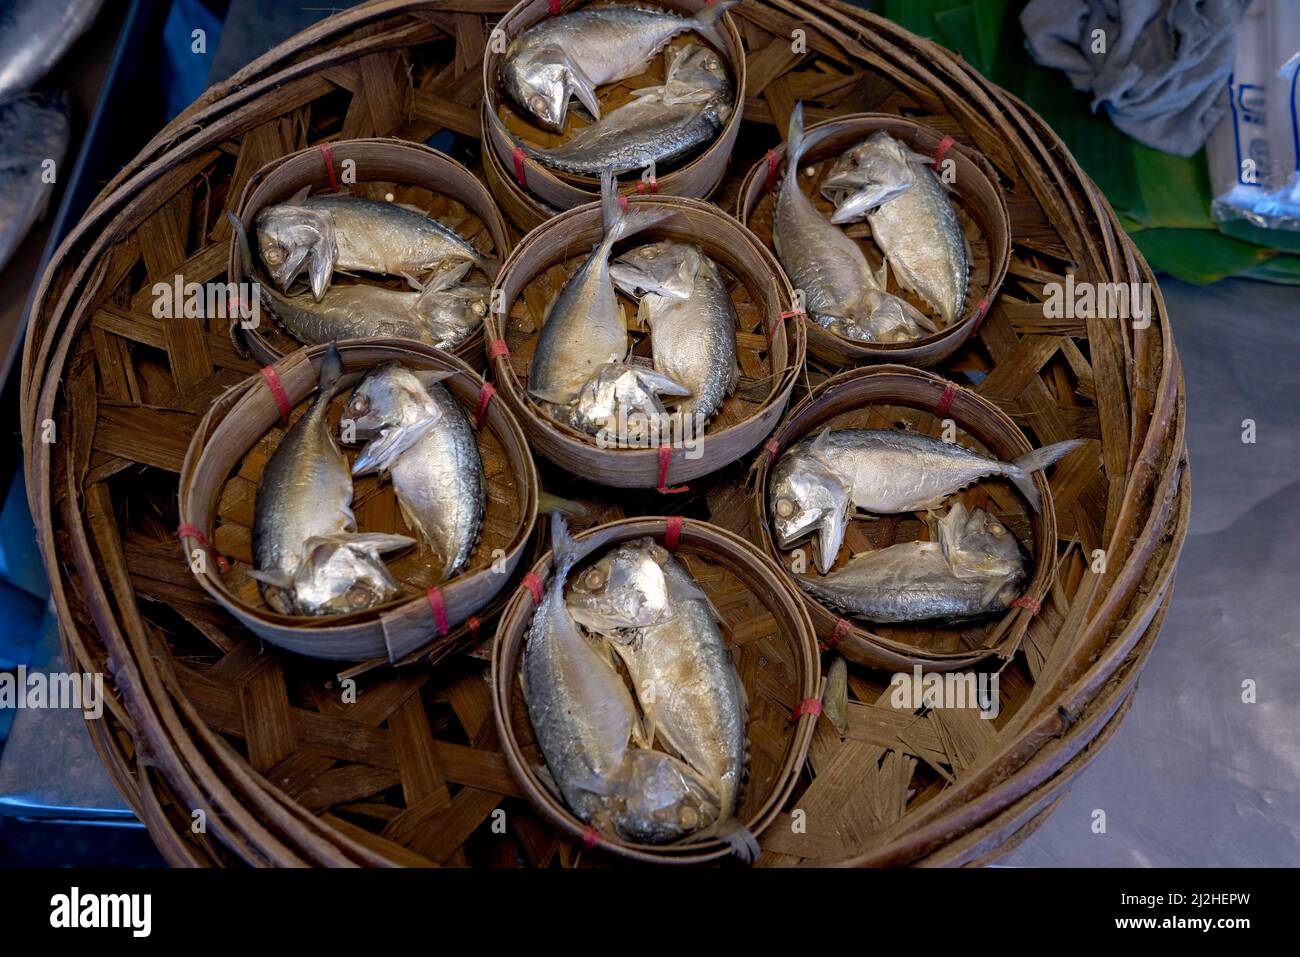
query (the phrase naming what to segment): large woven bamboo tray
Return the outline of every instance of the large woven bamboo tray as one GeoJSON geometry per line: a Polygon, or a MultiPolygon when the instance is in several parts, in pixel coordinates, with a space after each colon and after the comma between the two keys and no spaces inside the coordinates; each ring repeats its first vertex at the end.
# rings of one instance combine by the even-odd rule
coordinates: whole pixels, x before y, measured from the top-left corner
{"type": "MultiPolygon", "coordinates": [[[[158,135],[107,187],[56,255],[38,290],[23,361],[23,424],[29,493],[69,661],[106,675],[107,714],[89,730],[111,774],[168,859],[178,864],[563,866],[607,862],[551,827],[526,801],[500,750],[482,657],[351,672],[264,647],[197,587],[175,541],[177,478],[188,439],[213,400],[258,368],[231,347],[223,321],[159,321],[150,312],[152,285],[181,273],[194,282],[224,279],[229,235],[223,219],[254,171],[285,154],[336,139],[386,135],[421,143],[444,127],[459,135],[453,154],[480,177],[481,61],[492,25],[511,5],[497,0],[382,0],[324,20],[210,91],[158,135]]],[[[901,114],[983,155],[1003,183],[1013,238],[1007,276],[976,334],[933,371],[993,401],[1036,445],[1081,436],[1089,449],[1050,475],[1056,522],[1056,574],[1014,655],[1000,669],[1001,713],[991,722],[952,708],[903,713],[884,703],[890,673],[851,665],[848,736],[817,722],[805,771],[763,837],[762,865],[969,865],[990,861],[1037,826],[1121,721],[1164,616],[1188,516],[1182,378],[1157,289],[1150,324],[1045,317],[1048,283],[1153,281],[1102,198],[1039,118],[939,47],[835,1],[746,0],[733,12],[746,52],[746,104],[730,168],[712,201],[734,210],[742,176],[776,145],[796,100],[804,100],[808,123],[849,113],[901,114]]],[[[610,492],[542,468],[543,487],[584,500],[594,525],[633,515],[683,514],[755,540],[745,461],[674,494],[610,492]]]]}

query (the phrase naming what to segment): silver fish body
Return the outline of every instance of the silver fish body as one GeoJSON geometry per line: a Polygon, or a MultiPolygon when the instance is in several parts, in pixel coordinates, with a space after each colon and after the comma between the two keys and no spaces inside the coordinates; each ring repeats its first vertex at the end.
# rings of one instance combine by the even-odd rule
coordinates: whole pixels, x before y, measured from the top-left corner
{"type": "MultiPolygon", "coordinates": [[[[831,222],[847,222],[864,215],[870,224],[874,241],[880,246],[900,284],[918,294],[937,311],[946,326],[956,321],[966,298],[969,275],[969,251],[957,214],[945,188],[931,169],[927,158],[914,154],[886,132],[880,130],[849,153],[862,177],[858,192],[845,197],[831,222]]],[[[833,176],[827,181],[832,191],[840,186],[833,176]]]]}
{"type": "Polygon", "coordinates": [[[552,168],[577,175],[598,176],[608,168],[617,174],[677,162],[716,138],[732,113],[731,84],[725,67],[717,53],[697,45],[689,45],[670,52],[667,82],[662,86],[639,91],[637,98],[604,115],[598,122],[579,130],[554,148],[544,149],[523,145],[524,152],[552,168]]]}
{"type": "Polygon", "coordinates": [[[714,830],[749,858],[756,850],[752,837],[734,819],[748,763],[747,696],[717,623],[717,613],[687,569],[651,538],[618,546],[575,579],[569,597],[569,609],[577,622],[608,638],[625,665],[651,728],[700,778],[718,804],[714,830]]]}
{"type": "Polygon", "coordinates": [[[399,508],[408,523],[433,552],[432,565],[438,580],[444,580],[464,569],[479,534],[485,507],[486,483],[475,433],[461,404],[437,381],[444,376],[410,370],[389,362],[368,374],[350,397],[346,414],[354,420],[357,438],[383,442],[384,450],[369,445],[353,464],[353,475],[374,471],[390,473],[399,508]],[[393,433],[411,429],[420,436],[408,444],[393,433]],[[432,418],[432,426],[423,427],[432,418]]]}
{"type": "Polygon", "coordinates": [[[778,190],[773,223],[773,242],[777,255],[793,285],[803,293],[805,309],[818,324],[846,337],[869,341],[894,342],[919,338],[934,330],[933,323],[908,303],[886,292],[884,276],[875,276],[859,246],[816,208],[798,185],[799,162],[804,148],[802,104],[798,103],[792,115],[788,132],[786,174],[778,190]]]}
{"type": "Polygon", "coordinates": [[[0,271],[6,265],[30,229],[44,214],[56,190],[56,185],[43,181],[45,160],[52,160],[58,168],[68,148],[70,126],[62,97],[22,97],[0,105],[0,271]]]}
{"type": "Polygon", "coordinates": [[[1022,591],[1030,562],[1021,545],[1007,527],[980,507],[969,511],[957,502],[943,518],[931,523],[936,535],[935,540],[903,543],[852,557],[844,567],[820,578],[796,575],[797,582],[809,593],[840,610],[877,623],[955,622],[1003,611],[1022,591]]]}
{"type": "Polygon", "coordinates": [[[64,0],[54,3],[44,0],[6,0],[0,7],[0,102],[29,91],[57,64],[67,50],[93,24],[103,0],[64,0]]]}
{"type": "Polygon", "coordinates": [[[258,213],[255,222],[257,245],[263,263],[280,289],[287,289],[300,272],[307,270],[313,298],[322,299],[335,270],[413,276],[432,271],[449,262],[471,262],[493,276],[497,263],[482,254],[456,232],[421,211],[405,205],[376,201],[347,194],[321,194],[298,201],[269,206],[258,213]]]}
{"type": "Polygon", "coordinates": [[[252,545],[257,570],[250,575],[260,581],[266,602],[281,613],[314,615],[354,611],[379,604],[396,594],[398,586],[377,555],[413,543],[408,537],[355,533],[355,517],[351,509],[353,487],[347,461],[332,437],[327,413],[342,373],[338,353],[331,348],[322,361],[320,390],[306,413],[291,427],[264,467],[257,489],[252,545]]]}
{"type": "Polygon", "coordinates": [[[594,5],[570,13],[541,20],[518,35],[509,45],[499,66],[502,86],[509,97],[542,125],[557,131],[564,128],[571,97],[575,95],[595,120],[602,117],[595,89],[600,85],[619,81],[645,71],[651,59],[674,37],[689,30],[697,32],[720,48],[726,43],[718,24],[719,17],[735,2],[711,4],[694,17],[683,17],[664,10],[624,4],[594,5]]]}
{"type": "Polygon", "coordinates": [[[547,311],[530,364],[528,390],[535,398],[565,408],[578,397],[583,387],[602,366],[623,360],[629,350],[625,321],[610,276],[609,256],[615,243],[659,221],[667,214],[663,211],[636,209],[625,213],[621,211],[612,174],[606,173],[602,181],[605,227],[602,239],[581,267],[571,277],[547,311]]]}
{"type": "Polygon", "coordinates": [[[948,496],[978,480],[997,475],[1012,481],[1035,510],[1041,510],[1041,500],[1033,481],[1033,474],[1084,443],[1075,439],[1040,448],[1008,463],[958,445],[914,432],[862,429],[827,430],[793,445],[778,462],[771,475],[769,492],[774,527],[781,548],[789,547],[809,534],[817,534],[819,546],[818,566],[824,575],[830,569],[843,539],[850,506],[879,514],[893,514],[937,508],[948,496]]]}
{"type": "Polygon", "coordinates": [[[738,320],[733,301],[715,263],[696,245],[665,241],[638,248],[620,257],[610,269],[616,286],[633,296],[640,292],[639,313],[643,323],[650,327],[654,369],[688,389],[690,395],[675,404],[680,414],[699,415],[706,421],[713,416],[738,382],[740,371],[736,356],[736,329],[738,320]]]}

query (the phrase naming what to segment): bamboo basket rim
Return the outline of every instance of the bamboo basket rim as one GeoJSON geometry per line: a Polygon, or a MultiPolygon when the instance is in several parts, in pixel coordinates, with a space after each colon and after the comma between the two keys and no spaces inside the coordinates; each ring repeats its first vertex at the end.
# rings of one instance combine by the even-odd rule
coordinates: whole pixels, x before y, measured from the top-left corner
{"type": "MultiPolygon", "coordinates": [[[[495,110],[503,100],[498,66],[505,50],[498,51],[490,43],[484,52],[482,75],[482,105],[483,141],[502,169],[511,162],[529,186],[515,185],[531,199],[569,207],[600,199],[600,180],[561,173],[521,152],[519,138],[509,131],[495,110]]],[[[725,174],[728,157],[741,125],[746,93],[746,57],[741,35],[730,12],[723,12],[719,22],[730,49],[719,51],[726,59],[732,78],[732,112],[713,141],[688,161],[655,178],[666,195],[691,195],[711,178],[702,195],[710,194],[725,174]]],[[[567,14],[590,6],[610,5],[608,0],[519,0],[496,24],[495,30],[502,32],[507,45],[525,31],[551,16],[567,14]]],[[[638,0],[633,5],[664,8],[677,13],[696,13],[710,5],[714,0],[638,0]]],[[[634,186],[621,190],[626,194],[637,191],[634,186]]]]}
{"type": "MultiPolygon", "coordinates": [[[[513,725],[510,703],[521,662],[527,629],[535,608],[527,589],[517,589],[503,614],[491,661],[495,722],[507,763],[531,801],[551,823],[572,839],[592,844],[589,829],[540,782],[522,752],[513,725]]],[[[757,594],[784,632],[792,621],[799,634],[788,634],[788,641],[800,654],[799,701],[820,700],[823,684],[815,637],[805,607],[775,573],[774,563],[750,542],[711,523],[681,517],[678,542],[671,551],[690,547],[726,564],[733,573],[743,565],[757,578],[769,577],[773,591],[757,594]],[[784,598],[783,618],[776,617],[778,598],[784,598]]],[[[818,715],[801,711],[788,725],[788,741],[781,768],[761,805],[745,824],[756,837],[772,824],[792,792],[803,767],[818,715]]],[[[730,855],[728,846],[718,839],[669,845],[635,844],[601,834],[594,845],[615,855],[643,863],[700,864],[730,855]]],[[[613,545],[649,536],[662,541],[670,518],[666,516],[643,516],[602,524],[573,535],[575,542],[589,544],[584,560],[613,545]]],[[[548,550],[530,570],[544,586],[550,580],[554,551],[548,550]]]]}
{"type": "MultiPolygon", "coordinates": [[[[379,628],[387,643],[387,625],[409,615],[434,617],[427,595],[399,595],[381,605],[351,613],[329,616],[291,615],[249,604],[230,588],[223,575],[192,569],[205,593],[267,641],[302,653],[303,644],[318,645],[329,651],[345,650],[327,646],[354,641],[358,628],[379,628]],[[282,632],[289,630],[301,637],[296,644],[288,644],[282,632]]],[[[513,445],[524,468],[520,476],[511,462],[512,482],[519,490],[521,515],[506,551],[507,575],[483,568],[464,571],[438,586],[449,619],[455,617],[460,603],[478,604],[467,615],[481,611],[513,577],[513,571],[531,539],[537,516],[539,482],[523,432],[508,409],[488,401],[482,427],[492,431],[508,456],[513,445]],[[493,581],[488,575],[499,577],[501,586],[480,602],[471,585],[479,581],[493,581]]],[[[194,485],[206,459],[215,454],[213,443],[223,424],[242,409],[263,408],[262,418],[274,413],[276,401],[262,374],[253,374],[218,397],[196,427],[182,466],[178,494],[181,529],[196,528],[211,542],[215,541],[216,504],[233,466],[261,440],[216,461],[226,477],[214,484],[214,500],[206,504],[194,499],[194,485]]],[[[368,338],[337,342],[347,376],[389,361],[413,362],[425,368],[445,368],[455,373],[446,381],[453,396],[464,408],[467,404],[452,381],[464,377],[483,394],[486,381],[456,356],[406,339],[368,338]]],[[[296,407],[316,392],[319,363],[328,345],[302,347],[272,365],[291,406],[296,407]]],[[[398,655],[393,645],[388,645],[390,663],[421,657],[432,646],[453,636],[454,625],[398,655]]],[[[193,546],[208,550],[208,546],[187,532],[178,535],[182,554],[187,560],[193,546]]],[[[374,654],[340,657],[361,662],[374,654]]]]}
{"type": "MultiPolygon", "coordinates": [[[[534,449],[567,469],[573,460],[561,460],[546,443],[552,442],[567,453],[609,463],[627,462],[630,468],[651,477],[661,472],[660,485],[692,480],[734,462],[762,441],[770,428],[761,428],[765,418],[784,409],[803,367],[806,345],[805,323],[789,309],[784,310],[790,321],[764,313],[762,326],[770,332],[769,363],[773,368],[772,384],[765,399],[742,420],[721,430],[706,430],[700,443],[706,450],[695,464],[674,454],[667,469],[662,469],[657,448],[599,448],[595,440],[555,421],[534,404],[515,373],[509,354],[493,354],[492,344],[505,341],[509,313],[527,285],[553,266],[570,258],[568,251],[586,245],[579,237],[599,229],[601,206],[597,202],[565,210],[523,238],[500,269],[492,291],[494,307],[484,319],[494,379],[504,399],[530,433],[534,449]],[[519,278],[515,275],[525,269],[521,261],[536,252],[546,264],[519,278]],[[720,459],[711,459],[707,450],[723,442],[725,449],[720,459]],[[571,229],[575,237],[556,241],[555,235],[571,229]],[[783,352],[786,359],[778,375],[776,357],[783,352]],[[513,297],[509,295],[509,286],[518,279],[519,289],[513,297]]],[[[636,235],[645,241],[673,226],[675,217],[702,217],[731,232],[769,271],[762,276],[742,275],[726,263],[718,263],[736,275],[752,294],[757,281],[771,279],[770,295],[779,305],[790,306],[793,300],[787,281],[767,249],[752,239],[741,223],[705,201],[688,197],[660,195],[629,197],[628,210],[637,205],[669,207],[674,216],[636,235]]],[[[698,237],[691,239],[716,261],[715,247],[698,237]]],[[[625,487],[622,478],[606,472],[600,476],[605,483],[625,487]]],[[[653,480],[626,483],[638,487],[654,487],[653,480]]]]}
{"type": "MultiPolygon", "coordinates": [[[[974,191],[966,187],[954,191],[955,199],[982,234],[989,247],[989,279],[973,309],[965,309],[956,322],[924,337],[903,342],[862,343],[818,326],[812,336],[829,336],[842,350],[873,361],[906,361],[928,366],[947,357],[976,332],[995,303],[1008,270],[1013,232],[1009,212],[996,173],[980,153],[954,139],[945,149],[944,157],[951,156],[961,164],[958,183],[972,176],[978,185],[974,191]],[[996,201],[991,208],[983,208],[976,194],[986,190],[996,201]],[[991,236],[983,221],[986,213],[1003,234],[991,236]],[[928,350],[941,350],[931,358],[923,354],[928,350]]],[[[882,128],[912,147],[924,146],[933,155],[946,138],[921,121],[893,114],[864,112],[844,114],[809,125],[805,131],[804,162],[828,161],[830,153],[822,157],[818,150],[843,152],[840,137],[858,142],[871,132],[882,128]]],[[[735,216],[746,226],[765,195],[777,186],[773,171],[787,168],[785,141],[770,150],[769,157],[754,164],[746,175],[738,193],[735,216]]]]}

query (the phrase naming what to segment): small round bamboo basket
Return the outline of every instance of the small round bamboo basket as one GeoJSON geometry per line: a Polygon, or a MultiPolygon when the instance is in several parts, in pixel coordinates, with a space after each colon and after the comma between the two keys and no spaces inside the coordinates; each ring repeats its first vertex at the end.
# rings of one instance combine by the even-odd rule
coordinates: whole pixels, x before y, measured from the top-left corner
{"type": "MultiPolygon", "coordinates": [[[[554,146],[586,122],[571,104],[564,133],[557,135],[533,123],[532,118],[511,103],[500,86],[500,61],[509,43],[525,30],[552,15],[563,15],[592,4],[587,0],[522,0],[497,23],[483,58],[483,139],[495,159],[494,174],[509,171],[505,177],[494,176],[493,188],[508,211],[515,206],[568,209],[599,199],[600,180],[556,171],[525,155],[518,147],[521,138],[541,147],[554,146]]],[[[724,59],[732,80],[733,110],[718,137],[690,161],[659,172],[653,188],[665,194],[693,197],[707,197],[724,177],[740,126],[746,87],[746,58],[741,36],[732,17],[725,13],[720,20],[728,44],[718,52],[724,59]]],[[[598,90],[603,114],[631,100],[636,90],[664,81],[664,52],[659,52],[644,73],[598,90]]],[[[707,6],[708,0],[655,0],[642,6],[660,7],[685,16],[692,16],[707,6]]],[[[686,34],[671,41],[669,46],[686,42],[707,43],[696,34],[686,34]]]]}
{"type": "MultiPolygon", "coordinates": [[[[1010,218],[995,171],[981,155],[924,124],[886,114],[852,114],[808,126],[799,184],[827,217],[834,208],[820,193],[821,186],[836,157],[881,129],[917,152],[933,157],[954,175],[950,184],[958,217],[970,247],[971,259],[967,296],[961,315],[953,324],[923,338],[903,343],[866,343],[848,339],[810,321],[808,333],[810,355],[833,370],[874,362],[889,362],[925,367],[938,363],[959,349],[977,330],[990,309],[1007,272],[1011,246],[1010,218]]],[[[786,159],[784,143],[752,167],[741,186],[736,215],[771,248],[776,194],[786,159]]],[[[864,251],[873,267],[879,266],[884,254],[873,244],[867,223],[856,223],[845,229],[864,251]]],[[[891,269],[888,291],[908,299],[925,313],[925,301],[900,289],[891,269]]]]}
{"type": "MultiPolygon", "coordinates": [[[[527,374],[547,305],[589,255],[602,233],[599,203],[567,211],[523,239],[502,268],[492,294],[495,309],[484,322],[495,376],[504,401],[524,426],[533,450],[570,472],[612,487],[669,489],[708,474],[744,456],[770,432],[784,410],[805,357],[804,323],[792,315],[792,296],[773,257],[739,223],[706,202],[682,197],[657,196],[630,198],[629,207],[652,206],[670,211],[672,215],[615,247],[613,257],[627,248],[663,239],[697,243],[720,268],[732,294],[740,323],[736,336],[742,382],[708,424],[696,450],[666,445],[656,448],[600,448],[595,438],[554,420],[527,393],[527,374]]],[[[649,337],[642,339],[634,351],[648,353],[649,337]]]]}
{"type": "MultiPolygon", "coordinates": [[[[392,663],[433,655],[436,661],[478,629],[470,619],[487,608],[509,582],[530,541],[537,510],[538,481],[524,435],[508,409],[491,400],[492,390],[466,363],[438,350],[405,340],[365,339],[341,342],[338,347],[352,385],[365,370],[394,359],[414,368],[456,372],[443,382],[476,423],[486,485],[486,507],[479,536],[465,570],[443,584],[434,580],[422,548],[407,549],[386,562],[404,593],[384,605],[353,613],[323,617],[279,614],[265,605],[256,582],[245,575],[252,562],[251,533],[257,484],[263,468],[295,416],[284,419],[270,380],[273,374],[290,406],[304,411],[317,388],[319,361],[327,346],[301,349],[222,395],[197,427],[182,467],[179,494],[183,549],[199,584],[209,596],[264,640],[288,650],[330,660],[363,661],[381,657],[392,663]]],[[[418,538],[403,522],[391,485],[372,476],[356,480],[352,505],[359,530],[405,534],[418,538]]],[[[334,396],[332,422],[347,402],[347,387],[334,396]]],[[[358,449],[344,449],[350,461],[358,449]]]]}
{"type": "MultiPolygon", "coordinates": [[[[771,531],[768,479],[774,464],[792,444],[825,428],[903,428],[937,437],[944,433],[945,420],[956,426],[956,443],[1007,461],[1033,450],[1025,435],[1006,414],[980,396],[932,374],[900,366],[882,366],[844,372],[821,383],[790,412],[755,463],[754,526],[764,549],[787,572],[797,552],[807,560],[808,544],[780,550],[771,531]]],[[[893,625],[868,627],[819,602],[791,579],[791,587],[800,591],[821,640],[857,664],[893,670],[922,666],[926,671],[951,671],[973,666],[992,658],[1007,660],[1015,653],[1051,583],[1056,566],[1056,522],[1049,483],[1040,471],[1033,480],[1042,498],[1042,512],[1035,512],[1010,484],[996,479],[982,480],[958,492],[952,500],[983,508],[1005,523],[1033,557],[1033,573],[1020,598],[1023,607],[1013,607],[999,617],[949,627],[893,625]]],[[[867,551],[922,537],[925,524],[913,516],[882,516],[873,520],[851,519],[845,538],[847,554],[867,551]]],[[[847,559],[841,554],[834,567],[842,567],[847,559]]]]}
{"type": "MultiPolygon", "coordinates": [[[[420,144],[389,138],[341,140],[294,152],[265,164],[248,179],[239,201],[238,214],[252,238],[254,219],[263,208],[288,199],[305,186],[314,193],[344,190],[367,198],[404,203],[420,208],[462,236],[482,253],[503,261],[511,249],[510,235],[489,191],[469,170],[443,153],[420,144]]],[[[255,328],[245,328],[240,322],[231,322],[231,334],[238,349],[245,350],[262,364],[270,364],[303,345],[266,316],[255,328]]],[[[477,365],[483,350],[481,329],[474,331],[453,353],[477,365]]],[[[227,268],[231,284],[249,281],[244,275],[237,241],[231,230],[227,268]]],[[[383,282],[396,288],[407,288],[405,280],[370,277],[363,281],[372,284],[383,282]]],[[[256,276],[257,281],[270,281],[268,277],[256,276]]],[[[490,284],[491,276],[479,279],[490,284]]]]}
{"type": "MultiPolygon", "coordinates": [[[[820,701],[821,680],[818,650],[807,613],[773,562],[745,540],[712,524],[682,518],[642,517],[602,525],[574,537],[589,546],[588,561],[621,543],[653,536],[686,565],[724,618],[722,629],[749,699],[748,730],[750,758],[747,781],[736,816],[757,837],[780,813],[800,776],[817,719],[801,705],[820,701]]],[[[532,590],[518,589],[503,612],[491,661],[496,723],[505,759],[527,797],[548,821],[569,837],[629,860],[659,864],[698,864],[726,857],[731,851],[716,839],[667,845],[632,844],[592,832],[541,781],[533,769],[543,761],[533,736],[522,689],[522,657],[535,605],[532,590]]],[[[531,570],[539,581],[548,581],[554,556],[548,552],[531,570]]]]}

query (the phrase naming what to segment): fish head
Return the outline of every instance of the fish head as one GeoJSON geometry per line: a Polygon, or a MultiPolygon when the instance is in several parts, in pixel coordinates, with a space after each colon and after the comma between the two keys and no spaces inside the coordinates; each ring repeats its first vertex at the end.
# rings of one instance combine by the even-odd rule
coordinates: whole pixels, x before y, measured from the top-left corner
{"type": "Polygon", "coordinates": [[[1026,577],[1029,558],[1019,540],[1001,520],[980,507],[968,509],[958,501],[949,510],[947,514],[937,521],[937,535],[945,557],[957,577],[1006,578],[1011,585],[1018,585],[1026,577]]]}
{"type": "Polygon", "coordinates": [[[772,521],[779,548],[789,548],[810,535],[817,535],[819,548],[818,565],[823,574],[830,571],[843,540],[852,490],[845,481],[823,458],[816,454],[816,442],[812,444],[804,443],[784,455],[773,472],[769,487],[772,521]]]}
{"type": "Polygon", "coordinates": [[[484,284],[475,283],[457,286],[430,297],[422,297],[418,304],[418,315],[424,327],[428,329],[436,346],[445,349],[455,349],[480,325],[487,314],[490,297],[490,288],[484,284]]]}
{"type": "Polygon", "coordinates": [[[660,396],[685,397],[690,395],[690,390],[668,376],[650,369],[623,363],[606,363],[582,387],[570,413],[570,421],[575,428],[597,435],[604,434],[624,447],[643,447],[659,434],[667,413],[660,396]]]}
{"type": "Polygon", "coordinates": [[[699,44],[686,44],[668,51],[664,90],[666,102],[702,102],[730,94],[731,80],[725,63],[715,51],[699,44]]]}
{"type": "Polygon", "coordinates": [[[642,843],[664,843],[682,838],[713,825],[720,815],[720,801],[703,778],[683,762],[661,751],[645,749],[634,749],[628,752],[626,763],[626,779],[620,791],[619,812],[615,816],[616,828],[625,839],[642,843]]]}
{"type": "Polygon", "coordinates": [[[552,46],[522,49],[509,63],[509,81],[515,98],[535,118],[543,125],[555,131],[563,130],[567,117],[567,110],[573,87],[568,55],[552,46]]]}
{"type": "Polygon", "coordinates": [[[268,207],[258,214],[255,221],[256,238],[260,257],[273,280],[283,290],[287,290],[299,273],[306,267],[314,299],[319,301],[328,287],[337,254],[333,222],[328,215],[299,205],[281,204],[268,207]]]}
{"type": "Polygon", "coordinates": [[[860,144],[839,157],[822,184],[822,194],[837,206],[831,218],[832,223],[845,224],[864,219],[870,211],[906,192],[915,184],[915,174],[911,162],[911,153],[885,131],[879,131],[860,144]]]}
{"type": "Polygon", "coordinates": [[[644,628],[667,620],[672,615],[664,566],[669,557],[668,552],[649,537],[613,549],[576,576],[571,584],[567,605],[575,621],[592,631],[619,640],[625,639],[616,633],[624,629],[644,628]]]}
{"type": "Polygon", "coordinates": [[[437,409],[427,390],[427,384],[417,372],[394,361],[376,367],[360,382],[349,399],[342,418],[353,421],[357,438],[362,441],[373,439],[385,430],[411,425],[437,413],[437,409]]]}
{"type": "Polygon", "coordinates": [[[610,278],[620,290],[635,298],[650,292],[669,299],[685,300],[689,298],[703,263],[703,255],[698,246],[665,240],[635,248],[619,257],[610,267],[610,278]]]}
{"type": "Polygon", "coordinates": [[[340,614],[363,610],[383,603],[397,594],[399,586],[379,556],[380,552],[405,547],[414,543],[408,536],[374,534],[349,534],[308,539],[299,565],[293,576],[293,604],[300,613],[315,615],[340,614]]]}

